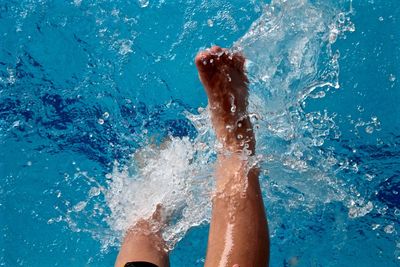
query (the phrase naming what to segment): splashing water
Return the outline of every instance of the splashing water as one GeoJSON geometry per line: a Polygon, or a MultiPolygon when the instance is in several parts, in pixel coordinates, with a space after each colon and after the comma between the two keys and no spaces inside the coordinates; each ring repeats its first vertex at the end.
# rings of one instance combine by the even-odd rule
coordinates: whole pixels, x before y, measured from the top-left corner
{"type": "MultiPolygon", "coordinates": [[[[361,97],[363,84],[348,84],[357,74],[342,78],[354,64],[372,58],[358,53],[367,45],[358,43],[365,32],[356,30],[352,22],[357,17],[350,0],[331,1],[319,0],[276,0],[267,5],[259,1],[245,1],[237,7],[228,1],[179,1],[178,5],[163,1],[76,1],[21,1],[21,6],[0,5],[0,20],[15,20],[0,25],[7,30],[5,50],[0,47],[0,130],[3,160],[0,165],[7,175],[0,188],[0,210],[28,194],[41,200],[31,206],[26,204],[11,209],[17,219],[21,212],[33,224],[43,221],[51,239],[31,242],[23,227],[18,228],[8,223],[1,229],[7,245],[19,238],[29,255],[17,256],[26,262],[32,261],[32,247],[46,260],[49,256],[44,252],[65,246],[59,255],[89,255],[88,266],[108,253],[112,262],[125,230],[137,220],[152,215],[158,203],[162,203],[169,223],[163,235],[172,250],[191,228],[209,223],[214,182],[213,169],[218,145],[212,131],[207,109],[196,107],[202,103],[193,65],[193,56],[208,39],[220,45],[231,45],[246,55],[248,75],[251,82],[249,115],[256,129],[258,159],[263,170],[260,177],[272,238],[272,266],[346,266],[354,261],[354,255],[362,255],[357,266],[380,266],[382,258],[397,267],[400,247],[395,239],[400,227],[398,221],[400,215],[398,169],[400,140],[396,131],[396,110],[389,105],[386,112],[367,114],[372,104],[356,99],[354,116],[344,103],[339,105],[343,112],[333,112],[329,102],[334,94],[343,98],[352,91],[361,97]],[[97,252],[99,240],[103,249],[96,258],[87,248],[91,244],[97,252]],[[348,52],[341,46],[346,38],[351,39],[356,33],[348,52]],[[390,135],[368,142],[384,131],[390,135]],[[352,53],[358,54],[351,60],[342,64],[352,53]],[[19,154],[23,160],[23,169],[19,169],[19,154]],[[20,177],[32,178],[32,185],[20,177]],[[374,253],[361,253],[372,247],[374,253]]],[[[379,67],[391,93],[398,89],[398,72],[396,67],[379,67]]],[[[380,26],[395,19],[380,13],[376,20],[380,26]]],[[[394,37],[381,35],[382,43],[389,43],[394,37]]],[[[379,84],[375,98],[385,94],[379,84]]],[[[368,0],[370,9],[380,8],[368,0]]],[[[357,28],[364,23],[355,20],[357,28]]],[[[5,257],[0,253],[0,266],[5,257]]],[[[72,258],[68,263],[76,264],[72,258]]]]}
{"type": "MultiPolygon", "coordinates": [[[[264,181],[265,189],[272,180],[281,191],[286,194],[289,187],[299,191],[295,192],[302,200],[292,208],[314,209],[316,204],[344,200],[346,193],[341,182],[336,180],[335,167],[337,160],[333,154],[322,147],[326,139],[338,139],[340,134],[334,120],[335,115],[327,112],[305,112],[306,100],[310,97],[323,97],[328,90],[339,87],[339,80],[338,52],[333,52],[331,47],[339,35],[343,34],[347,31],[354,31],[354,26],[347,15],[340,10],[350,6],[350,2],[338,6],[322,4],[318,2],[313,4],[307,1],[274,1],[267,8],[263,15],[254,23],[248,33],[235,44],[235,49],[243,51],[248,59],[248,68],[251,84],[250,111],[258,120],[256,124],[258,144],[258,152],[265,157],[264,168],[269,171],[270,179],[264,181]]],[[[273,202],[277,192],[267,192],[268,202],[273,202]]]]}
{"type": "MultiPolygon", "coordinates": [[[[254,22],[247,34],[235,43],[234,49],[243,51],[248,59],[248,70],[251,83],[250,114],[255,120],[258,142],[257,151],[264,159],[264,169],[268,170],[271,179],[262,179],[263,188],[266,192],[266,202],[272,204],[280,201],[282,195],[296,194],[296,203],[289,204],[290,208],[313,210],[317,204],[345,200],[347,193],[343,188],[343,184],[335,179],[333,166],[337,161],[331,153],[325,152],[320,148],[326,138],[339,137],[332,115],[325,113],[305,113],[302,107],[304,101],[320,88],[338,88],[338,54],[332,52],[331,45],[339,35],[347,31],[353,31],[354,27],[346,15],[340,12],[339,6],[329,6],[318,4],[312,4],[307,1],[273,1],[265,10],[261,17],[254,22]]],[[[106,196],[111,213],[109,221],[111,228],[123,232],[137,219],[151,215],[158,203],[163,203],[167,209],[180,210],[181,214],[177,215],[169,226],[164,236],[172,248],[190,227],[209,221],[210,217],[210,198],[212,190],[212,162],[215,157],[215,139],[209,134],[210,125],[206,114],[187,116],[196,127],[199,135],[192,143],[187,139],[174,138],[163,148],[147,147],[137,153],[133,162],[138,170],[134,175],[126,166],[121,172],[114,168],[106,196]]],[[[280,216],[270,211],[272,217],[280,216]]],[[[285,207],[275,208],[280,210],[289,208],[285,207]]]]}
{"type": "Polygon", "coordinates": [[[178,240],[179,241],[190,227],[199,225],[208,219],[211,207],[210,199],[213,180],[210,165],[212,154],[206,151],[205,144],[199,142],[192,144],[187,137],[184,138],[173,138],[158,147],[149,146],[136,152],[132,162],[135,166],[124,167],[120,172],[116,166],[113,173],[108,175],[110,179],[109,187],[105,196],[112,213],[108,220],[113,229],[123,233],[137,220],[143,218],[149,218],[155,210],[157,204],[162,203],[170,223],[163,231],[163,236],[168,242],[171,250],[178,240]]]}

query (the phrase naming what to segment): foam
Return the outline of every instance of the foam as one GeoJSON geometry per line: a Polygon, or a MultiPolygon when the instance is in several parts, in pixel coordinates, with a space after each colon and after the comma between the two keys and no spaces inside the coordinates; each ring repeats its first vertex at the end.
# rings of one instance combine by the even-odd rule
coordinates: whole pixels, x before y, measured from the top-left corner
{"type": "Polygon", "coordinates": [[[189,228],[207,221],[210,216],[211,206],[210,199],[213,180],[212,175],[212,153],[207,153],[208,148],[200,142],[191,143],[188,137],[181,138],[172,138],[158,147],[154,146],[148,146],[136,152],[132,157],[132,166],[124,166],[121,171],[118,165],[114,166],[114,171],[109,176],[108,189],[105,196],[111,213],[107,220],[110,226],[119,233],[123,233],[138,220],[142,218],[149,218],[155,210],[157,205],[161,203],[169,219],[168,225],[163,231],[163,236],[171,248],[181,239],[189,228]]]}

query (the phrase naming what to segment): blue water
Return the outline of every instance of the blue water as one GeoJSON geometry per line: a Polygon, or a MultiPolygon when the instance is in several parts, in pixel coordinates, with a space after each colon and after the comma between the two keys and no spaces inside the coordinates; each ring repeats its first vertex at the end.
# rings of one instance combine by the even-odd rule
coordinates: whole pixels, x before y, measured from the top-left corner
{"type": "Polygon", "coordinates": [[[195,203],[206,203],[207,198],[199,192],[213,189],[209,183],[194,183],[199,176],[210,182],[214,137],[195,122],[205,120],[197,108],[206,106],[207,101],[193,64],[193,58],[199,50],[214,44],[242,49],[249,59],[249,74],[251,81],[252,110],[258,117],[258,149],[265,171],[261,179],[271,230],[271,266],[398,266],[400,262],[400,106],[400,8],[396,1],[275,1],[269,7],[269,1],[96,1],[92,0],[58,1],[1,0],[0,8],[0,266],[112,266],[118,252],[119,238],[130,218],[120,218],[134,203],[137,211],[151,212],[151,205],[140,205],[141,195],[153,190],[159,195],[179,187],[186,173],[195,173],[180,195],[163,198],[166,204],[178,204],[180,211],[170,229],[172,266],[202,266],[205,255],[210,206],[197,207],[195,203]],[[171,139],[165,155],[182,155],[184,162],[189,150],[195,154],[188,165],[175,167],[168,160],[160,161],[151,156],[141,159],[131,155],[138,151],[151,151],[153,144],[162,144],[171,139]],[[151,164],[175,171],[176,180],[168,184],[169,176],[162,177],[150,169],[151,164]],[[123,184],[133,198],[123,198],[116,189],[121,181],[134,181],[123,184]],[[198,149],[196,145],[207,144],[207,149],[198,149]],[[140,175],[150,173],[148,181],[140,175]],[[179,167],[188,172],[179,173],[179,167]]]}

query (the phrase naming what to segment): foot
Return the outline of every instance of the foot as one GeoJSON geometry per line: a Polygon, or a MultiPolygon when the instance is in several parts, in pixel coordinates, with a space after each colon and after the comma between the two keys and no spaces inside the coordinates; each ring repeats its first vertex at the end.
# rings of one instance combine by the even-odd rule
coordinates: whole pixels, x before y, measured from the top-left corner
{"type": "Polygon", "coordinates": [[[244,67],[245,59],[240,53],[232,52],[217,46],[215,46],[207,50],[200,52],[195,59],[196,66],[197,66],[200,79],[204,86],[208,97],[212,122],[218,139],[226,149],[232,152],[240,152],[245,151],[249,154],[254,154],[255,144],[255,140],[252,126],[247,114],[248,94],[248,80],[246,76],[244,67]]]}

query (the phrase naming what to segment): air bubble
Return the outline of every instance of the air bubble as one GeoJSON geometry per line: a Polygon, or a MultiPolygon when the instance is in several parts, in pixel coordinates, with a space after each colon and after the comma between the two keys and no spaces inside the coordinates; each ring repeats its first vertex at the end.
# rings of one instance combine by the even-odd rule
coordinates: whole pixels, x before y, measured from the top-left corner
{"type": "Polygon", "coordinates": [[[382,22],[384,19],[381,15],[378,19],[378,20],[382,22]]]}
{"type": "Polygon", "coordinates": [[[213,27],[214,25],[214,23],[212,19],[208,19],[207,21],[207,25],[210,27],[213,27]]]}
{"type": "Polygon", "coordinates": [[[105,119],[99,118],[98,121],[99,124],[102,125],[103,125],[105,121],[103,120],[105,119]]]}
{"type": "Polygon", "coordinates": [[[396,80],[396,76],[394,74],[390,74],[389,77],[389,81],[394,82],[396,80]]]}
{"type": "Polygon", "coordinates": [[[236,112],[236,106],[234,105],[232,105],[231,110],[232,113],[236,112]]]}

